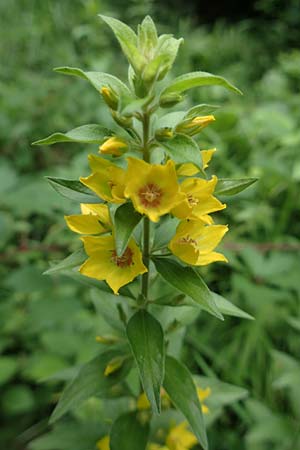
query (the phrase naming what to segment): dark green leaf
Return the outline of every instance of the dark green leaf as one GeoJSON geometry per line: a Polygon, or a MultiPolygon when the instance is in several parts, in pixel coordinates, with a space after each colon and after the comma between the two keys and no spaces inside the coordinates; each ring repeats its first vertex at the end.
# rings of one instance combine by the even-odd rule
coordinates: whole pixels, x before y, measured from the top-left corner
{"type": "Polygon", "coordinates": [[[208,445],[204,421],[201,406],[198,397],[196,388],[189,370],[182,364],[173,357],[167,356],[166,359],[166,366],[164,383],[164,387],[174,404],[182,413],[186,418],[190,425],[199,442],[204,449],[208,450],[208,445]]]}
{"type": "Polygon", "coordinates": [[[82,203],[93,204],[98,203],[102,203],[102,200],[98,197],[88,188],[84,185],[78,180],[74,180],[64,179],[53,177],[46,177],[52,187],[60,194],[64,197],[68,198],[68,199],[82,203]]]}
{"type": "Polygon", "coordinates": [[[250,186],[258,180],[258,178],[246,178],[244,179],[219,179],[215,190],[215,194],[218,195],[226,195],[231,196],[239,193],[246,189],[246,188],[250,186]]]}
{"type": "Polygon", "coordinates": [[[44,274],[48,274],[47,275],[63,271],[64,270],[73,268],[78,266],[82,264],[87,258],[87,257],[83,249],[80,249],[70,255],[44,272],[44,274]]]}
{"type": "Polygon", "coordinates": [[[203,104],[200,104],[200,105],[195,106],[188,110],[184,117],[184,119],[191,119],[197,116],[213,114],[212,113],[220,107],[216,105],[203,104]]]}
{"type": "Polygon", "coordinates": [[[153,411],[160,413],[160,391],[164,376],[164,337],[162,328],[159,322],[150,314],[144,310],[139,310],[130,320],[127,327],[127,334],[140,374],[142,384],[145,392],[151,404],[153,411]]]}
{"type": "Polygon", "coordinates": [[[104,375],[105,368],[112,359],[122,355],[119,350],[110,350],[99,355],[84,365],[79,372],[71,382],[64,390],[60,399],[50,418],[50,423],[54,422],[71,410],[78,407],[83,402],[92,396],[96,395],[105,398],[112,395],[112,387],[125,378],[131,367],[131,360],[126,360],[120,369],[108,376],[104,375]]]}
{"type": "Polygon", "coordinates": [[[135,228],[138,224],[142,218],[142,215],[137,212],[133,207],[132,203],[125,203],[117,208],[114,215],[115,236],[116,246],[116,251],[118,256],[122,255],[126,249],[129,240],[135,228]]]}
{"type": "Polygon", "coordinates": [[[222,314],[252,320],[254,320],[253,316],[250,315],[239,308],[226,299],[222,296],[216,293],[212,292],[216,304],[219,310],[222,314]]]}
{"type": "Polygon", "coordinates": [[[51,145],[55,143],[62,142],[74,142],[94,144],[101,144],[105,138],[112,135],[112,131],[99,125],[93,124],[78,127],[66,133],[62,133],[58,132],[51,135],[46,138],[36,141],[31,145],[51,145]]]}
{"type": "Polygon", "coordinates": [[[199,306],[219,319],[223,319],[223,317],[216,305],[214,297],[201,277],[192,267],[184,267],[173,260],[163,257],[165,258],[153,258],[157,270],[162,277],[171,285],[186,295],[192,298],[199,306]]]}
{"type": "Polygon", "coordinates": [[[116,77],[112,75],[101,72],[97,72],[93,71],[86,72],[78,68],[66,67],[60,67],[53,70],[66,75],[77,76],[90,82],[93,86],[99,93],[102,87],[111,87],[116,93],[125,98],[132,98],[132,94],[126,85],[116,77]]]}
{"type": "Polygon", "coordinates": [[[114,423],[111,430],[110,437],[110,450],[145,450],[148,442],[149,430],[149,423],[141,423],[138,419],[136,413],[127,413],[120,416],[114,423]]]}
{"type": "Polygon", "coordinates": [[[160,146],[164,148],[168,155],[177,163],[183,163],[190,162],[195,164],[198,168],[202,170],[202,159],[200,150],[196,142],[190,137],[183,134],[176,134],[173,138],[160,142],[160,146]]]}
{"type": "Polygon", "coordinates": [[[198,72],[193,72],[182,75],[176,78],[162,91],[161,95],[161,99],[165,96],[171,93],[180,93],[192,88],[210,85],[219,85],[223,87],[233,91],[239,94],[242,94],[240,90],[234,86],[223,77],[214,75],[206,72],[196,71],[198,72]]]}

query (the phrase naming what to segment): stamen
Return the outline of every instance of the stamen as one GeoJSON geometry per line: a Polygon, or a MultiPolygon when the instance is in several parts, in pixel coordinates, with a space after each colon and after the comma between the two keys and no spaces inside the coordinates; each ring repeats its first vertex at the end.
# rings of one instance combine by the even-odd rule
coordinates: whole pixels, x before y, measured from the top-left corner
{"type": "Polygon", "coordinates": [[[150,183],[145,186],[139,190],[139,196],[142,204],[147,207],[156,207],[160,204],[160,200],[162,196],[162,191],[156,184],[150,183]]]}
{"type": "Polygon", "coordinates": [[[112,251],[112,254],[111,261],[119,267],[121,268],[128,267],[133,264],[133,253],[132,251],[128,246],[122,256],[117,256],[116,251],[112,251]]]}
{"type": "Polygon", "coordinates": [[[188,201],[190,206],[196,206],[199,202],[200,201],[196,198],[192,196],[194,195],[190,194],[189,194],[187,195],[187,199],[188,201]]]}

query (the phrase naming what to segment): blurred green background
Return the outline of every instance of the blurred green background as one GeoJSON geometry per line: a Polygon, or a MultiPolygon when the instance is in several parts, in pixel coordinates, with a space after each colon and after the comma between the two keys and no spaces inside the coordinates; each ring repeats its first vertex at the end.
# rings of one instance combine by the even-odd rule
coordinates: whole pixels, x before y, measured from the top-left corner
{"type": "MultiPolygon", "coordinates": [[[[220,177],[260,177],[258,184],[229,201],[225,216],[231,230],[222,247],[231,264],[205,268],[204,274],[209,285],[255,317],[255,322],[227,317],[223,324],[203,313],[187,330],[183,355],[186,364],[194,371],[249,389],[247,399],[226,408],[208,431],[212,450],[300,450],[300,204],[299,200],[300,170],[300,47],[300,7],[299,0],[217,1],[210,4],[191,1],[109,0],[1,0],[0,131],[0,391],[1,449],[20,450],[31,448],[29,442],[46,429],[47,421],[61,387],[60,381],[46,379],[57,372],[87,360],[98,348],[95,337],[102,325],[101,318],[95,314],[89,290],[66,277],[41,276],[51,260],[61,259],[78,247],[78,240],[66,228],[62,215],[74,212],[74,206],[50,189],[43,177],[49,175],[73,178],[87,173],[86,158],[88,150],[81,145],[57,145],[50,148],[31,147],[30,143],[55,131],[65,131],[87,123],[99,123],[109,126],[109,116],[100,98],[84,82],[53,73],[51,68],[63,65],[107,72],[126,78],[126,64],[112,35],[97,17],[98,13],[112,15],[135,27],[146,14],[152,15],[160,32],[170,32],[185,39],[172,73],[174,75],[193,70],[202,70],[225,76],[245,93],[240,98],[214,87],[193,92],[192,102],[220,104],[215,123],[202,133],[203,148],[216,146],[218,150],[210,169],[220,177]]],[[[69,444],[57,447],[45,444],[36,450],[69,450],[69,444]]]]}

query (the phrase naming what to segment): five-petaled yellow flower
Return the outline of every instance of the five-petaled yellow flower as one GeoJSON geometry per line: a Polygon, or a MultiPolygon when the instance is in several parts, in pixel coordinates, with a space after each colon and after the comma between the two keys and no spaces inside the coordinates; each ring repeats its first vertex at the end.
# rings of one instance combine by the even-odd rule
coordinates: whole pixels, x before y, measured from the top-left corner
{"type": "Polygon", "coordinates": [[[207,225],[201,221],[183,221],[178,226],[175,235],[169,243],[169,248],[172,252],[175,255],[183,261],[191,265],[200,266],[209,264],[213,262],[220,261],[228,262],[226,258],[223,254],[214,251],[215,247],[217,246],[228,229],[227,225],[207,225]]]}
{"type": "Polygon", "coordinates": [[[165,445],[162,446],[157,444],[152,443],[148,445],[148,450],[189,450],[196,445],[198,441],[196,437],[188,428],[187,422],[182,422],[176,426],[171,428],[166,438],[165,445]]]}
{"type": "Polygon", "coordinates": [[[133,239],[130,240],[126,249],[121,257],[116,255],[114,236],[87,236],[81,238],[84,244],[85,251],[89,257],[79,269],[80,273],[86,276],[100,280],[105,280],[114,292],[117,295],[120,288],[130,282],[139,275],[147,272],[147,268],[143,264],[141,252],[133,239]]]}
{"type": "Polygon", "coordinates": [[[173,208],[185,198],[184,194],[180,192],[180,188],[178,182],[174,162],[170,160],[164,165],[154,164],[150,164],[142,160],[128,157],[128,167],[125,184],[125,197],[130,198],[134,206],[137,211],[148,216],[152,222],[157,222],[159,217],[170,212],[173,208]]]}
{"type": "MultiPolygon", "coordinates": [[[[213,196],[213,193],[218,180],[216,176],[212,176],[211,180],[207,180],[199,178],[188,178],[183,181],[180,186],[181,190],[185,195],[183,201],[174,208],[172,210],[172,214],[181,219],[198,219],[205,220],[204,217],[213,212],[224,209],[226,205],[221,203],[217,198],[213,196]]],[[[206,220],[209,224],[211,219],[206,220]]]]}
{"type": "Polygon", "coordinates": [[[82,214],[75,215],[65,216],[65,219],[69,228],[74,232],[81,234],[91,235],[98,234],[102,234],[111,230],[112,226],[110,220],[108,206],[104,204],[81,204],[81,210],[82,214]]]}
{"type": "Polygon", "coordinates": [[[88,158],[92,174],[87,177],[81,177],[80,181],[98,195],[102,199],[114,203],[122,203],[126,201],[124,196],[125,180],[125,170],[105,159],[99,156],[90,154],[88,158]]]}

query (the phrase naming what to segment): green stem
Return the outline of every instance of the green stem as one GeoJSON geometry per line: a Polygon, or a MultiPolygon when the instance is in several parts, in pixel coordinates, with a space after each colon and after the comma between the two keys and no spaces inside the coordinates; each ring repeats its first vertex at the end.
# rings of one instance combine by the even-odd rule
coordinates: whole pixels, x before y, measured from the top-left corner
{"type": "MultiPolygon", "coordinates": [[[[148,271],[142,275],[142,288],[141,286],[142,297],[144,298],[145,306],[148,299],[149,274],[149,265],[150,242],[150,222],[148,217],[144,217],[143,228],[143,261],[148,270],[148,271]]],[[[150,115],[146,112],[143,117],[143,158],[145,162],[150,162],[149,142],[149,133],[150,115]]]]}

